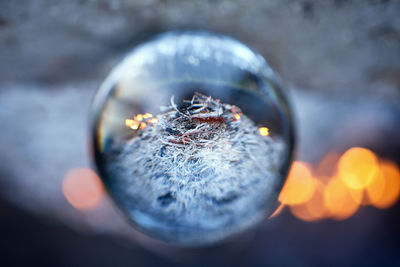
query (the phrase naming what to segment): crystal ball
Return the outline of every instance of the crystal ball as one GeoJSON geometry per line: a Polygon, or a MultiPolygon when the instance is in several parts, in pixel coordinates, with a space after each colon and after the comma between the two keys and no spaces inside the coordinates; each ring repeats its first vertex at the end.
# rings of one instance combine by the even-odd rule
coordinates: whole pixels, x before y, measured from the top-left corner
{"type": "Polygon", "coordinates": [[[93,101],[91,118],[93,155],[98,172],[109,194],[117,206],[138,230],[154,238],[179,246],[203,246],[226,240],[257,225],[273,212],[277,204],[277,199],[288,172],[293,150],[293,127],[290,110],[281,81],[262,56],[237,40],[223,35],[201,31],[173,31],[156,36],[133,49],[112,71],[101,86],[93,101]]]}

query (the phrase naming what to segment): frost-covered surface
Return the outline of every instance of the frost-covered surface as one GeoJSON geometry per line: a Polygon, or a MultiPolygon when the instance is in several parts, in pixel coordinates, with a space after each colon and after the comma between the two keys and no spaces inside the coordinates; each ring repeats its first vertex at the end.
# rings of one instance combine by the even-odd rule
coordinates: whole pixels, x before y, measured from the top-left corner
{"type": "Polygon", "coordinates": [[[111,182],[110,187],[117,201],[123,206],[130,217],[143,229],[169,242],[192,245],[217,241],[233,233],[239,232],[255,224],[267,215],[277,195],[282,179],[279,174],[285,147],[283,143],[268,136],[261,136],[256,125],[242,113],[240,119],[236,119],[230,105],[220,105],[220,113],[215,109],[187,115],[177,110],[158,115],[158,123],[139,132],[136,137],[122,144],[108,156],[107,172],[111,182]],[[201,119],[195,119],[201,113],[201,119]]]}

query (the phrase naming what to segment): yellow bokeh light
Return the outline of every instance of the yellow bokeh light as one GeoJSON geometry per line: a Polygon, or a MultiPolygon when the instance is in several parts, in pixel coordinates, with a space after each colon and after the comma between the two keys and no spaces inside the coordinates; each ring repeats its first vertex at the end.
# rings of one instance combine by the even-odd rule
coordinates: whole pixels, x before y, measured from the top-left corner
{"type": "Polygon", "coordinates": [[[235,113],[234,112],[234,116],[236,120],[240,120],[241,116],[239,114],[235,113]]]}
{"type": "Polygon", "coordinates": [[[314,192],[316,185],[311,173],[309,165],[305,163],[301,162],[294,162],[290,170],[288,177],[278,198],[280,202],[285,204],[292,205],[297,205],[305,202],[309,200],[312,196],[314,192]]]}
{"type": "Polygon", "coordinates": [[[129,119],[129,118],[125,120],[125,125],[130,128],[134,130],[138,130],[138,129],[142,130],[147,127],[148,122],[149,123],[151,124],[155,124],[159,121],[158,120],[157,118],[153,118],[153,115],[149,113],[145,113],[143,116],[143,114],[139,114],[135,116],[134,115],[134,119],[129,119]]]}
{"type": "Polygon", "coordinates": [[[146,123],[142,122],[141,121],[139,129],[143,129],[148,125],[146,123]]]}
{"type": "Polygon", "coordinates": [[[152,114],[148,113],[147,113],[142,116],[144,117],[142,118],[147,119],[152,117],[152,114]]]}
{"type": "Polygon", "coordinates": [[[261,127],[257,130],[259,130],[260,135],[264,136],[268,136],[269,134],[269,129],[266,127],[261,127]]]}
{"type": "Polygon", "coordinates": [[[363,189],[367,187],[379,173],[378,159],[373,152],[367,149],[358,147],[354,147],[346,151],[342,156],[339,161],[338,166],[338,170],[340,178],[347,187],[354,189],[363,189]]]}
{"type": "Polygon", "coordinates": [[[150,123],[155,124],[159,121],[158,120],[157,118],[153,118],[147,121],[150,123]]]}
{"type": "Polygon", "coordinates": [[[143,119],[143,115],[141,114],[137,114],[139,115],[135,116],[135,120],[140,121],[144,120],[143,119]]]}
{"type": "Polygon", "coordinates": [[[137,130],[139,127],[139,122],[138,122],[135,120],[130,119],[126,119],[125,121],[125,125],[129,127],[134,130],[137,130]]]}

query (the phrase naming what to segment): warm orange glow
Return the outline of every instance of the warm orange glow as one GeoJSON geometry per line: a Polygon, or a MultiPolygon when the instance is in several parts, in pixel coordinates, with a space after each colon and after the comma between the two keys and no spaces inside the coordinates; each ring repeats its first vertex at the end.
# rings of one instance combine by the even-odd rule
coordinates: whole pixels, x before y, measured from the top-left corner
{"type": "Polygon", "coordinates": [[[319,179],[316,178],[315,181],[317,186],[315,191],[313,195],[309,201],[304,204],[306,207],[309,213],[310,214],[316,219],[322,219],[330,216],[330,212],[325,205],[324,201],[326,185],[319,179]]]}
{"type": "Polygon", "coordinates": [[[152,124],[156,124],[158,121],[158,119],[156,118],[151,118],[153,119],[149,119],[148,122],[152,124]]]}
{"type": "Polygon", "coordinates": [[[362,190],[354,190],[349,188],[344,184],[342,180],[337,178],[333,178],[326,187],[325,191],[324,200],[324,204],[331,214],[332,218],[340,220],[346,219],[352,216],[358,209],[362,199],[362,190]]]}
{"type": "Polygon", "coordinates": [[[135,116],[134,115],[134,119],[129,119],[129,118],[125,120],[125,125],[130,128],[134,130],[138,130],[139,129],[141,130],[145,128],[149,124],[155,124],[159,121],[158,120],[157,118],[153,118],[153,115],[149,113],[144,113],[146,114],[139,114],[135,116]]]}
{"type": "Polygon", "coordinates": [[[300,205],[291,206],[290,210],[294,216],[302,220],[309,221],[314,221],[325,218],[329,217],[330,213],[328,209],[324,206],[324,194],[325,186],[319,179],[315,179],[316,189],[314,193],[310,199],[306,202],[300,205]]]}
{"type": "Polygon", "coordinates": [[[240,120],[241,116],[239,114],[235,113],[234,112],[234,116],[236,120],[240,120]]]}
{"type": "Polygon", "coordinates": [[[104,194],[103,185],[96,173],[92,170],[88,168],[82,167],[80,168],[75,168],[69,171],[65,176],[62,185],[62,190],[65,197],[71,205],[77,209],[82,210],[88,210],[92,209],[98,205],[102,198],[104,194]]]}
{"type": "Polygon", "coordinates": [[[321,176],[333,176],[336,171],[336,165],[340,158],[340,154],[334,152],[330,152],[325,156],[323,158],[319,163],[317,167],[316,167],[314,171],[316,175],[321,176]]]}
{"type": "Polygon", "coordinates": [[[309,165],[305,163],[301,162],[294,162],[292,166],[287,179],[279,196],[278,200],[282,203],[292,205],[297,205],[305,202],[309,200],[312,196],[314,192],[316,185],[311,173],[309,165]]]}
{"type": "Polygon", "coordinates": [[[143,119],[143,115],[141,114],[137,114],[139,115],[135,116],[135,120],[138,121],[142,121],[143,119]]]}
{"type": "Polygon", "coordinates": [[[299,205],[291,206],[290,209],[291,213],[296,217],[301,220],[305,221],[310,222],[318,220],[318,218],[314,217],[309,211],[306,205],[302,204],[304,205],[299,205]]]}
{"type": "Polygon", "coordinates": [[[266,127],[262,127],[258,129],[260,134],[260,135],[264,136],[268,136],[269,134],[269,129],[266,127]]]}
{"type": "Polygon", "coordinates": [[[142,122],[141,121],[139,129],[143,129],[148,125],[146,123],[142,122]]]}
{"type": "Polygon", "coordinates": [[[396,164],[390,161],[378,159],[376,155],[371,151],[366,148],[355,147],[348,150],[342,155],[332,152],[328,153],[319,163],[316,167],[303,162],[295,161],[292,166],[285,184],[279,196],[279,201],[283,204],[274,212],[273,216],[277,216],[285,204],[289,206],[291,212],[296,218],[309,222],[327,218],[331,218],[337,220],[343,220],[349,218],[357,212],[361,205],[372,205],[378,208],[388,208],[398,201],[400,197],[400,169],[396,164]]]}
{"type": "Polygon", "coordinates": [[[363,204],[366,205],[374,205],[374,203],[378,203],[381,198],[382,198],[385,191],[386,184],[385,177],[382,171],[381,169],[379,173],[371,183],[370,183],[366,189],[365,196],[363,204]]]}
{"type": "Polygon", "coordinates": [[[152,114],[148,113],[147,113],[142,116],[144,117],[142,118],[147,119],[152,117],[152,114]]]}
{"type": "Polygon", "coordinates": [[[367,190],[367,194],[370,201],[373,206],[384,209],[384,208],[388,208],[394,204],[398,200],[400,193],[400,171],[397,165],[392,162],[388,161],[384,161],[380,163],[380,168],[381,172],[379,176],[368,186],[367,190]]]}
{"type": "Polygon", "coordinates": [[[276,217],[277,215],[281,213],[285,206],[282,202],[276,209],[269,217],[269,219],[276,217]]]}
{"type": "Polygon", "coordinates": [[[377,158],[373,152],[367,149],[358,147],[354,147],[346,151],[342,156],[339,161],[338,166],[338,170],[340,178],[347,187],[354,189],[363,189],[367,187],[374,179],[379,173],[379,169],[378,162],[377,158]]]}
{"type": "Polygon", "coordinates": [[[125,125],[129,127],[134,130],[137,130],[139,127],[139,123],[137,121],[129,119],[126,119],[125,121],[125,125]]]}

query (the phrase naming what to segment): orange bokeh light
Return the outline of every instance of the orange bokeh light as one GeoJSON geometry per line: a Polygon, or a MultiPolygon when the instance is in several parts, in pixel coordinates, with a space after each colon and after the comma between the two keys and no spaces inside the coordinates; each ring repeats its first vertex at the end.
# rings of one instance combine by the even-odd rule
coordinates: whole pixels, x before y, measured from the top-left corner
{"type": "Polygon", "coordinates": [[[302,220],[309,221],[314,221],[325,218],[329,216],[329,212],[326,208],[324,204],[324,196],[325,186],[319,179],[315,179],[316,187],[314,193],[310,199],[306,202],[300,205],[293,205],[290,209],[293,215],[298,218],[302,220]]]}
{"type": "Polygon", "coordinates": [[[62,190],[65,197],[70,204],[77,209],[82,210],[88,210],[92,209],[98,205],[103,197],[104,193],[103,185],[96,173],[92,170],[88,168],[84,167],[81,167],[70,170],[65,176],[62,185],[62,190]]]}
{"type": "MultiPolygon", "coordinates": [[[[292,214],[299,219],[310,222],[326,218],[331,218],[337,220],[344,220],[354,215],[359,209],[361,205],[372,205],[378,208],[388,208],[398,201],[400,194],[400,169],[395,163],[385,160],[381,160],[371,151],[366,148],[355,147],[348,150],[342,155],[332,152],[328,153],[319,163],[316,167],[303,162],[295,161],[292,166],[285,184],[279,196],[279,201],[284,204],[288,205],[292,214]]],[[[282,208],[281,207],[274,214],[275,217],[282,208]]]]}
{"type": "Polygon", "coordinates": [[[384,174],[383,173],[381,169],[379,173],[367,187],[365,191],[363,202],[363,205],[373,205],[373,203],[378,203],[381,198],[383,196],[385,189],[385,183],[386,183],[384,174]]]}
{"type": "Polygon", "coordinates": [[[299,205],[291,206],[290,209],[291,213],[296,217],[301,220],[308,222],[310,222],[318,220],[319,219],[312,215],[306,205],[302,204],[303,205],[299,205]]]}
{"type": "Polygon", "coordinates": [[[398,199],[400,195],[400,171],[397,165],[392,162],[388,161],[382,161],[380,164],[380,175],[376,177],[372,183],[368,186],[366,190],[368,198],[372,205],[378,208],[387,208],[393,205],[398,199]]]}
{"type": "Polygon", "coordinates": [[[317,184],[316,189],[313,195],[310,200],[306,203],[304,204],[306,207],[309,213],[310,214],[316,219],[322,219],[328,217],[330,214],[330,212],[325,205],[324,201],[325,193],[325,184],[323,184],[321,180],[315,178],[316,186],[317,184]]]}
{"type": "Polygon", "coordinates": [[[316,185],[311,173],[309,165],[303,162],[294,162],[291,168],[287,179],[279,196],[278,200],[282,203],[290,205],[298,205],[308,201],[312,196],[314,192],[316,185]]]}
{"type": "Polygon", "coordinates": [[[131,119],[128,119],[130,118],[125,119],[125,125],[133,130],[142,130],[148,126],[148,123],[152,124],[156,124],[158,121],[158,119],[153,117],[153,115],[149,113],[144,113],[146,114],[139,114],[133,117],[135,118],[131,119]]]}
{"type": "Polygon", "coordinates": [[[322,159],[314,169],[314,171],[315,175],[328,177],[334,175],[336,171],[336,166],[341,156],[341,155],[335,152],[329,152],[329,153],[322,158],[322,159]]]}
{"type": "Polygon", "coordinates": [[[367,187],[374,179],[379,173],[379,169],[378,160],[374,153],[367,149],[358,147],[354,147],[346,151],[342,156],[339,161],[338,166],[338,170],[340,178],[347,187],[354,189],[363,189],[367,187]]]}
{"type": "Polygon", "coordinates": [[[324,204],[331,214],[331,217],[335,219],[342,220],[346,219],[352,216],[359,208],[362,198],[363,194],[362,190],[356,190],[349,188],[344,184],[342,180],[337,178],[333,178],[326,187],[325,191],[324,200],[324,204]]]}

